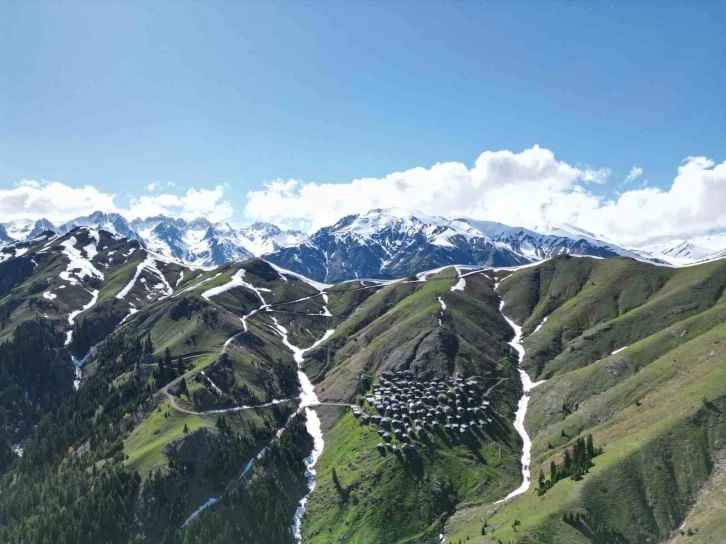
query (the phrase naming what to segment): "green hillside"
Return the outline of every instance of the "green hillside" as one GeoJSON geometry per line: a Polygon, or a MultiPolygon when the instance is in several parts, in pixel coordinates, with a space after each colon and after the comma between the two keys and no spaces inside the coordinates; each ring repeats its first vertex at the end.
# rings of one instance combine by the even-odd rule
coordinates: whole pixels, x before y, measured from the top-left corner
{"type": "Polygon", "coordinates": [[[0,263],[1,352],[0,387],[0,543],[150,542],[176,543],[293,542],[293,516],[308,487],[304,461],[313,449],[308,410],[301,410],[301,384],[295,352],[315,389],[324,447],[316,465],[315,486],[306,503],[301,536],[308,543],[436,543],[443,533],[447,542],[616,543],[665,542],[718,542],[724,526],[724,443],[726,436],[726,260],[680,269],[659,267],[626,259],[556,258],[516,272],[446,269],[392,282],[353,281],[325,287],[255,259],[208,270],[190,270],[146,251],[135,243],[81,229],[65,237],[34,242],[0,263]],[[512,425],[522,389],[510,327],[499,309],[503,297],[505,314],[524,327],[524,366],[533,379],[546,380],[531,391],[525,426],[532,441],[532,488],[511,500],[496,503],[521,484],[521,438],[512,425]],[[566,458],[590,434],[599,453],[584,473],[565,472],[566,458]],[[89,355],[76,391],[74,387],[72,356],[89,355]],[[401,416],[390,407],[407,394],[409,405],[401,416]]]}
{"type": "Polygon", "coordinates": [[[562,257],[512,274],[500,284],[507,310],[531,335],[525,339],[525,365],[531,374],[548,380],[532,392],[526,425],[533,440],[532,472],[535,482],[531,491],[504,504],[460,511],[450,520],[446,532],[453,541],[469,539],[479,542],[660,542],[678,534],[683,523],[702,539],[714,539],[723,532],[720,513],[700,503],[701,487],[714,481],[726,430],[723,409],[726,405],[726,297],[726,264],[722,261],[681,269],[666,269],[622,259],[595,260],[562,257]],[[536,495],[536,475],[542,470],[548,478],[550,462],[561,463],[564,450],[589,432],[604,449],[582,481],[562,480],[541,496],[536,495]],[[534,333],[546,316],[548,321],[534,333]]]}

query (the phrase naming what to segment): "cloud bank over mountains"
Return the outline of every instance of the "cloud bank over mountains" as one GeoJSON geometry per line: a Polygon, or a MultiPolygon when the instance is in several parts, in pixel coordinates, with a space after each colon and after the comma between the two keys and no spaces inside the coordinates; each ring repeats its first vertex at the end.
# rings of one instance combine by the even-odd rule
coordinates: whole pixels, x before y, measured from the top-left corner
{"type": "MultiPolygon", "coordinates": [[[[96,211],[120,213],[130,219],[138,217],[144,218],[161,214],[188,219],[199,217],[205,217],[211,221],[219,221],[230,218],[234,211],[232,205],[222,197],[226,188],[220,185],[210,189],[190,189],[181,196],[169,193],[150,194],[130,198],[128,207],[117,205],[117,195],[102,192],[92,185],[73,187],[57,181],[43,181],[23,180],[11,189],[0,189],[0,215],[4,221],[45,218],[57,224],[78,216],[88,215],[96,211]]],[[[154,183],[146,190],[154,190],[158,186],[154,183]]],[[[174,185],[165,184],[165,189],[174,185]]]]}
{"type": "MultiPolygon", "coordinates": [[[[174,194],[172,182],[150,184],[147,194],[131,197],[126,207],[119,205],[117,195],[102,192],[93,186],[72,187],[60,182],[23,181],[10,189],[0,190],[0,215],[6,220],[44,217],[57,222],[98,210],[119,212],[129,218],[159,215],[189,218],[203,216],[213,221],[230,220],[234,222],[263,220],[289,227],[303,227],[310,231],[333,223],[342,216],[378,208],[400,207],[417,209],[432,215],[473,217],[514,225],[545,221],[572,224],[609,237],[621,243],[637,245],[668,238],[685,238],[726,227],[726,161],[718,163],[707,157],[688,157],[683,161],[670,185],[664,189],[644,186],[602,197],[602,183],[608,180],[611,172],[606,168],[573,165],[557,160],[553,152],[535,145],[523,151],[484,151],[471,168],[460,162],[439,163],[427,168],[419,167],[378,178],[361,178],[346,183],[326,184],[296,180],[278,180],[266,183],[262,189],[249,192],[243,210],[236,210],[225,196],[229,188],[221,185],[211,188],[190,189],[182,195],[174,194]]],[[[633,166],[625,182],[633,182],[644,175],[642,167],[633,166]]]]}
{"type": "MultiPolygon", "coordinates": [[[[291,218],[307,220],[313,229],[331,223],[340,216],[374,208],[403,207],[418,209],[430,214],[448,216],[464,216],[516,225],[542,221],[574,224],[626,244],[640,244],[659,239],[690,236],[726,226],[726,162],[718,164],[706,157],[690,157],[684,160],[668,190],[646,187],[626,191],[611,197],[598,196],[592,186],[604,182],[610,174],[609,170],[577,167],[556,159],[552,151],[536,146],[518,153],[509,151],[483,152],[471,168],[457,162],[437,164],[429,168],[418,168],[391,174],[383,178],[365,178],[342,184],[319,184],[294,180],[269,182],[263,190],[249,192],[245,215],[271,221],[283,222],[291,218]]],[[[630,182],[643,175],[643,168],[633,167],[628,176],[630,182]]]]}

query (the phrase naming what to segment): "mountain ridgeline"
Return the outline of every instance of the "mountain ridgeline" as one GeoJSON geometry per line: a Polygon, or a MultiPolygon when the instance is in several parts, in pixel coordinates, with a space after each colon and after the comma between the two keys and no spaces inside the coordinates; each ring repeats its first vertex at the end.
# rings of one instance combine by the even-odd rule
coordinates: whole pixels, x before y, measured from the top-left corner
{"type": "Polygon", "coordinates": [[[128,221],[119,214],[98,212],[54,226],[47,221],[16,221],[3,224],[6,236],[0,230],[0,245],[30,240],[49,229],[62,235],[79,226],[107,231],[140,243],[147,249],[182,264],[207,267],[220,266],[228,262],[263,256],[267,260],[316,280],[330,283],[361,278],[393,279],[448,265],[514,266],[535,262],[563,254],[586,255],[600,257],[623,256],[660,264],[680,264],[717,257],[719,253],[702,249],[693,251],[662,245],[649,247],[647,251],[626,248],[605,238],[570,225],[535,224],[522,227],[514,227],[490,221],[428,216],[419,212],[399,209],[374,209],[365,214],[346,216],[333,225],[324,227],[309,236],[299,231],[281,229],[274,225],[258,222],[238,230],[227,223],[212,223],[204,218],[189,220],[159,216],[128,221]]]}
{"type": "MultiPolygon", "coordinates": [[[[170,222],[142,226],[96,215],[111,231],[75,223],[57,234],[45,228],[0,250],[0,543],[293,543],[377,543],[496,542],[567,543],[714,542],[723,534],[726,421],[726,260],[677,269],[621,256],[618,248],[599,242],[493,224],[415,218],[380,212],[345,219],[303,241],[278,247],[264,259],[236,259],[204,270],[150,245],[147,230],[164,230],[170,222]],[[526,480],[520,462],[531,440],[531,486],[510,497],[526,480]],[[537,384],[525,394],[516,351],[523,342],[522,367],[537,384]],[[496,268],[550,258],[515,271],[496,268]],[[388,281],[365,279],[319,283],[351,277],[395,277],[388,281]],[[570,258],[590,251],[602,258],[570,258]]],[[[22,226],[5,229],[16,241],[22,226]]]]}

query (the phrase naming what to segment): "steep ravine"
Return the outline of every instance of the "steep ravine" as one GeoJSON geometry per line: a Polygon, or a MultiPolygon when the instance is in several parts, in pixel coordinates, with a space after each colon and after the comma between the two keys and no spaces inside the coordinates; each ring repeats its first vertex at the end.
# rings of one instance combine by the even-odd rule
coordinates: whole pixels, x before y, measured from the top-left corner
{"type": "MultiPolygon", "coordinates": [[[[330,329],[309,347],[304,349],[294,345],[290,342],[287,329],[279,323],[276,317],[272,314],[271,319],[274,325],[273,331],[279,336],[283,344],[291,351],[298,368],[297,374],[300,385],[300,395],[294,399],[280,399],[268,404],[296,400],[300,401],[297,410],[290,415],[285,424],[276,430],[270,443],[247,463],[237,480],[243,478],[252,468],[257,460],[261,459],[272,445],[279,440],[283,433],[298,414],[305,410],[307,431],[313,439],[313,451],[304,461],[306,469],[305,475],[308,482],[308,493],[300,500],[290,527],[296,541],[302,542],[302,521],[308,496],[315,486],[315,465],[325,446],[319,417],[311,407],[320,404],[312,383],[302,369],[305,353],[312,350],[331,336],[336,330],[330,329]]],[[[245,269],[240,269],[232,278],[228,284],[207,291],[202,296],[208,299],[231,288],[241,286],[254,290],[263,305],[241,318],[244,328],[243,332],[234,335],[223,345],[222,352],[226,350],[230,342],[240,335],[249,332],[247,319],[259,311],[273,312],[272,306],[264,300],[261,290],[242,280],[245,269]]],[[[185,526],[207,508],[219,501],[223,497],[212,497],[191,514],[182,526],[185,526]]],[[[214,413],[256,408],[262,406],[242,406],[210,411],[214,413]]],[[[329,314],[326,305],[324,315],[329,314]]],[[[321,292],[326,303],[328,298],[321,292]]]]}
{"type": "MultiPolygon", "coordinates": [[[[508,344],[517,352],[518,360],[518,370],[522,383],[522,393],[515,416],[514,426],[522,439],[522,454],[521,458],[522,474],[522,484],[497,503],[505,502],[511,498],[526,492],[530,486],[531,482],[530,467],[532,442],[525,428],[525,419],[530,397],[529,392],[544,381],[533,382],[522,366],[525,350],[522,344],[522,328],[515,323],[504,314],[503,310],[505,303],[503,298],[500,303],[499,310],[504,318],[514,331],[515,336],[508,344]]],[[[499,284],[495,283],[495,291],[499,284]]]]}

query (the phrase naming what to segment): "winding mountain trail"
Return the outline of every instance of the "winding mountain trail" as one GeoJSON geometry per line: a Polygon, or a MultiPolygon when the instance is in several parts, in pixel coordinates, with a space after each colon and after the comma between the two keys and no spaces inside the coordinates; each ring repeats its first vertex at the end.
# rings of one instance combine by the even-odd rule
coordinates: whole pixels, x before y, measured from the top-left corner
{"type": "MultiPolygon", "coordinates": [[[[323,450],[324,443],[320,420],[317,414],[312,408],[316,406],[353,406],[347,403],[320,402],[315,393],[313,384],[303,370],[304,354],[312,350],[331,336],[336,329],[328,329],[324,335],[307,348],[300,348],[290,342],[287,329],[277,321],[276,316],[272,315],[273,331],[280,337],[282,342],[292,353],[298,368],[297,374],[300,384],[300,396],[287,399],[274,399],[270,402],[258,405],[242,405],[199,412],[187,409],[179,405],[176,399],[169,391],[169,383],[161,390],[168,399],[171,407],[183,413],[192,415],[217,414],[262,408],[286,402],[299,402],[297,409],[289,416],[284,425],[277,429],[268,445],[250,459],[237,479],[237,482],[248,473],[254,465],[281,436],[296,416],[305,410],[307,431],[313,439],[313,451],[304,461],[306,468],[305,474],[308,481],[308,493],[301,499],[296,510],[291,528],[297,542],[302,542],[302,521],[307,500],[315,485],[315,465],[323,450]]],[[[243,324],[243,330],[229,338],[223,345],[220,353],[224,354],[233,340],[250,331],[246,320],[261,311],[273,313],[273,304],[267,303],[262,294],[263,288],[257,288],[243,280],[245,273],[241,268],[233,277],[229,283],[205,292],[202,296],[208,300],[213,296],[235,287],[244,287],[250,289],[256,293],[262,305],[240,318],[243,324]]],[[[186,525],[208,507],[216,503],[222,497],[212,497],[191,514],[181,527],[186,525]]],[[[328,299],[327,294],[320,288],[320,294],[324,302],[323,311],[320,315],[332,317],[327,307],[328,299]]]]}
{"type": "MultiPolygon", "coordinates": [[[[521,460],[522,470],[522,483],[518,488],[511,492],[503,499],[499,500],[495,504],[504,502],[527,491],[531,484],[530,464],[532,443],[525,427],[525,418],[530,397],[529,392],[544,381],[533,382],[522,366],[525,350],[522,344],[522,328],[515,323],[502,312],[505,304],[503,298],[500,303],[499,310],[503,317],[514,331],[515,337],[508,343],[518,353],[518,370],[522,381],[523,393],[518,403],[518,408],[515,414],[514,427],[520,435],[523,443],[521,460]]],[[[498,281],[493,289],[497,290],[499,283],[498,281]]]]}

